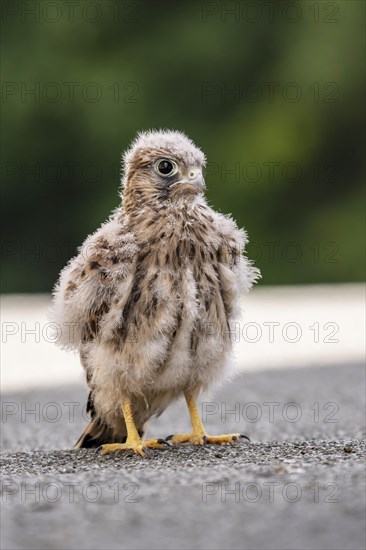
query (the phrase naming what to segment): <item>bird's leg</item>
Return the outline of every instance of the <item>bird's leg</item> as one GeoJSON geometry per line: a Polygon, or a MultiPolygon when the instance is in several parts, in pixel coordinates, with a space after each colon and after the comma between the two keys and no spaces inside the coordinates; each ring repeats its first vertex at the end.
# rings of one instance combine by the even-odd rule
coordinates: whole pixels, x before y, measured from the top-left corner
{"type": "Polygon", "coordinates": [[[215,436],[209,436],[206,432],[201,420],[197,406],[191,394],[185,393],[185,397],[190,415],[192,426],[192,432],[185,434],[176,434],[168,437],[167,439],[174,445],[182,443],[188,443],[196,445],[215,444],[236,444],[242,436],[239,434],[231,434],[215,436]]]}
{"type": "Polygon", "coordinates": [[[158,439],[142,440],[136,427],[133,416],[131,400],[126,398],[122,404],[122,410],[127,430],[127,438],[125,443],[121,443],[105,444],[101,446],[101,454],[103,455],[118,451],[132,451],[144,457],[146,449],[151,448],[163,448],[167,443],[162,439],[158,439]]]}

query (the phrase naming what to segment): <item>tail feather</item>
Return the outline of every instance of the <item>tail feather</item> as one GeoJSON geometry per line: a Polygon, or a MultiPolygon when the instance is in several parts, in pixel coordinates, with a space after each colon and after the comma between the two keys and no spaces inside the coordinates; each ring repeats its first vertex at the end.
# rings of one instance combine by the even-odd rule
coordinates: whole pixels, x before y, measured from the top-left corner
{"type": "MultiPolygon", "coordinates": [[[[125,443],[127,438],[126,433],[126,427],[122,416],[119,427],[117,424],[113,427],[104,422],[102,418],[97,415],[94,405],[93,395],[90,391],[87,404],[87,412],[92,416],[90,421],[74,446],[75,449],[86,448],[92,449],[108,443],[125,443]]],[[[146,427],[144,425],[140,430],[137,426],[140,437],[143,437],[146,427]]]]}
{"type": "Polygon", "coordinates": [[[96,448],[104,444],[111,443],[124,443],[126,440],[126,435],[116,436],[116,435],[111,428],[99,420],[96,418],[91,420],[86,428],[76,443],[74,448],[96,448]]]}
{"type": "Polygon", "coordinates": [[[107,443],[123,443],[126,439],[126,434],[123,432],[120,438],[113,433],[113,429],[104,422],[97,415],[94,405],[93,392],[90,391],[87,402],[86,412],[90,414],[91,418],[90,421],[74,446],[74,448],[96,448],[107,443]]]}
{"type": "Polygon", "coordinates": [[[90,391],[87,402],[86,412],[90,414],[91,418],[89,423],[74,446],[74,448],[96,448],[107,443],[123,443],[126,439],[126,433],[122,433],[120,436],[116,435],[115,431],[109,426],[99,417],[97,415],[94,405],[93,392],[90,391]]]}

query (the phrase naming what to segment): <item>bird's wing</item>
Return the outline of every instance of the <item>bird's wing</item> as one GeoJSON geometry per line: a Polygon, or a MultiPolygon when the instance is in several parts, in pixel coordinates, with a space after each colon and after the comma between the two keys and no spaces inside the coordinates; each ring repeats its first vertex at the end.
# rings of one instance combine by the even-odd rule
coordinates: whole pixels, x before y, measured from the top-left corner
{"type": "Polygon", "coordinates": [[[58,344],[65,348],[79,349],[82,344],[93,339],[97,336],[103,317],[108,314],[112,301],[116,303],[128,297],[133,280],[133,266],[135,261],[137,249],[133,235],[122,224],[119,217],[115,215],[92,235],[88,237],[80,249],[78,255],[71,260],[61,273],[55,289],[52,313],[53,321],[57,323],[59,335],[58,344]]]}
{"type": "Polygon", "coordinates": [[[220,244],[217,254],[219,266],[219,274],[221,286],[221,292],[225,308],[228,322],[239,316],[240,300],[241,295],[249,291],[254,283],[260,276],[260,272],[245,255],[245,247],[248,241],[246,231],[238,228],[235,222],[231,217],[217,214],[216,218],[217,230],[220,237],[220,244]]]}

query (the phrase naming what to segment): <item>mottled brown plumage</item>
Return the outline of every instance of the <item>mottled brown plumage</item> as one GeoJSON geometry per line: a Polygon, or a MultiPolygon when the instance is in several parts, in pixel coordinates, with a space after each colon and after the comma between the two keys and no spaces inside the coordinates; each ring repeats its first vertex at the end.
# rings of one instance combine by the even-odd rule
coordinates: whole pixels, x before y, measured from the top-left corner
{"type": "Polygon", "coordinates": [[[186,136],[178,132],[161,131],[140,134],[124,157],[124,173],[121,205],[106,223],[85,241],[78,254],[62,272],[55,292],[54,309],[56,322],[72,324],[73,341],[63,340],[62,345],[78,349],[90,391],[89,404],[92,420],[76,446],[96,446],[107,443],[123,443],[127,438],[126,417],[129,413],[121,409],[122,403],[130,403],[134,423],[141,436],[148,419],[163,412],[173,400],[184,394],[193,400],[223,374],[230,358],[231,346],[229,324],[237,317],[240,294],[249,289],[259,273],[243,255],[247,235],[228,217],[217,213],[208,206],[203,195],[205,185],[202,174],[205,156],[186,136]]]}

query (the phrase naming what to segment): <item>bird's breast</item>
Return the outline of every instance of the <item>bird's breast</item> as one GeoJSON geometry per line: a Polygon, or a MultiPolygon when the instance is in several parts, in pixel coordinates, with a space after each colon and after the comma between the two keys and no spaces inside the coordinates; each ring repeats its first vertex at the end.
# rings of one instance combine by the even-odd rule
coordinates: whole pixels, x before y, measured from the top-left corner
{"type": "Polygon", "coordinates": [[[150,343],[149,352],[154,348],[161,361],[165,360],[169,350],[176,341],[181,342],[181,347],[192,348],[197,347],[197,343],[212,324],[227,326],[226,315],[221,290],[218,250],[219,246],[217,233],[209,212],[203,209],[199,209],[189,216],[160,216],[154,224],[149,223],[140,233],[141,237],[138,243],[139,250],[136,259],[133,283],[129,297],[121,314],[121,345],[126,339],[143,347],[146,343],[150,343]]]}
{"type": "Polygon", "coordinates": [[[173,248],[169,242],[157,249],[151,248],[142,252],[140,261],[137,263],[133,286],[129,297],[122,312],[123,326],[139,335],[138,340],[159,340],[171,343],[182,332],[191,338],[191,333],[199,328],[204,330],[210,324],[220,322],[227,323],[220,288],[218,263],[213,252],[208,250],[203,246],[189,240],[180,240],[173,248]]]}

